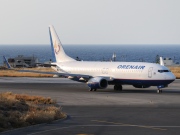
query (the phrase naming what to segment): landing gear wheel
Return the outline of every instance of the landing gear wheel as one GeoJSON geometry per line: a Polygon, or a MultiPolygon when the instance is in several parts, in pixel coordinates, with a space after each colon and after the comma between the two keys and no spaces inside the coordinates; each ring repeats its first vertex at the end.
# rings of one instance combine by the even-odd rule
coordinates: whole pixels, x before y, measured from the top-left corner
{"type": "Polygon", "coordinates": [[[89,91],[96,91],[98,89],[89,88],[89,91]]]}
{"type": "Polygon", "coordinates": [[[122,91],[122,85],[119,85],[119,89],[117,90],[122,91]]]}
{"type": "Polygon", "coordinates": [[[160,93],[160,90],[157,90],[157,93],[160,93]]]}
{"type": "Polygon", "coordinates": [[[114,85],[114,90],[117,91],[118,89],[117,85],[114,85]]]}
{"type": "Polygon", "coordinates": [[[157,92],[158,93],[162,93],[162,89],[158,89],[157,92]]]}
{"type": "Polygon", "coordinates": [[[90,87],[89,91],[93,91],[92,87],[91,89],[90,87]]]}
{"type": "Polygon", "coordinates": [[[114,86],[114,90],[117,91],[122,91],[122,85],[116,84],[114,86]]]}

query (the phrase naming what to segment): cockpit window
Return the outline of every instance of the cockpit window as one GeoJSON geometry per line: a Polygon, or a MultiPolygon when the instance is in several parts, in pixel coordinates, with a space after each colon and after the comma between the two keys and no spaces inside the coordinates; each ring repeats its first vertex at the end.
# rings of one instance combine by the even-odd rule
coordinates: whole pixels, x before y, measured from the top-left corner
{"type": "Polygon", "coordinates": [[[159,70],[157,71],[161,73],[166,72],[170,72],[170,70],[159,70]]]}

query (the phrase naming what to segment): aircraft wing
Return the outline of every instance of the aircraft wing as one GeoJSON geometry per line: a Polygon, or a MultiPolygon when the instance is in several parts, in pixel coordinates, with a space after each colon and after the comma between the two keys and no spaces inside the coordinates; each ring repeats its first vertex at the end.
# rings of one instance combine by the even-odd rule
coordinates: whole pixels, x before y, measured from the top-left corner
{"type": "MultiPolygon", "coordinates": [[[[92,76],[81,74],[73,74],[69,73],[65,72],[67,73],[52,72],[39,71],[33,70],[17,70],[20,72],[28,72],[33,73],[48,74],[57,75],[67,77],[70,79],[73,79],[71,80],[79,78],[80,80],[80,78],[84,78],[86,80],[90,80],[88,79],[98,77],[96,76],[92,76]]],[[[97,76],[100,77],[106,79],[108,81],[112,81],[115,79],[112,77],[108,76],[97,76]]]]}
{"type": "Polygon", "coordinates": [[[67,77],[70,76],[75,77],[79,77],[90,78],[92,77],[88,75],[76,74],[66,73],[52,72],[39,71],[35,70],[17,70],[20,72],[26,72],[35,73],[48,74],[56,75],[67,76],[67,77]]]}

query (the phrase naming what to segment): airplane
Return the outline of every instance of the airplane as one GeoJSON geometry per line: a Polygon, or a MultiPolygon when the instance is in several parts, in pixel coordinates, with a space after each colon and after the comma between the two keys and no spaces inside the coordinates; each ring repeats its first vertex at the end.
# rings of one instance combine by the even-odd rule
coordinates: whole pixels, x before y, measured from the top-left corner
{"type": "Polygon", "coordinates": [[[147,88],[151,86],[157,86],[158,88],[157,93],[161,93],[162,92],[162,88],[167,87],[170,83],[174,81],[176,77],[174,75],[167,67],[165,67],[161,56],[160,59],[160,64],[140,62],[103,62],[81,61],[77,61],[74,59],[68,56],[65,52],[58,36],[53,26],[49,26],[49,30],[52,52],[56,62],[52,64],[56,65],[55,71],[62,74],[69,76],[68,78],[69,78],[76,81],[82,81],[86,82],[90,89],[90,91],[95,91],[98,89],[103,89],[107,88],[108,85],[114,85],[114,90],[122,90],[122,85],[132,85],[136,88],[147,88]]]}
{"type": "MultiPolygon", "coordinates": [[[[148,88],[151,86],[157,86],[157,93],[162,93],[162,88],[168,87],[168,84],[172,83],[176,78],[174,74],[166,67],[165,67],[161,56],[160,59],[160,64],[143,62],[109,62],[87,61],[78,61],[72,58],[66,54],[61,43],[59,38],[53,26],[51,24],[49,27],[50,40],[53,58],[55,59],[55,62],[51,63],[53,65],[51,66],[56,72],[51,74],[57,74],[63,76],[65,76],[70,79],[76,81],[83,82],[87,83],[88,86],[90,91],[95,91],[98,89],[104,89],[108,87],[108,85],[114,85],[114,90],[119,91],[123,89],[122,85],[132,85],[136,88],[148,88]]],[[[37,73],[41,73],[43,72],[33,71],[31,71],[37,73]]],[[[23,72],[32,72],[28,70],[23,72]]],[[[48,72],[44,72],[42,73],[46,73],[48,72]]]]}

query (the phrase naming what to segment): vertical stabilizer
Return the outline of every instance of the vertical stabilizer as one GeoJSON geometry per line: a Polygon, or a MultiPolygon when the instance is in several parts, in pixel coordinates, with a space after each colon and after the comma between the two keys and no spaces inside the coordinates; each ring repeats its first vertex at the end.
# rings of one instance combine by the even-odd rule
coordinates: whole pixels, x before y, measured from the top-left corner
{"type": "Polygon", "coordinates": [[[160,59],[160,65],[164,66],[163,58],[161,56],[160,59]]]}
{"type": "Polygon", "coordinates": [[[49,30],[51,45],[52,51],[55,62],[62,62],[71,61],[75,61],[75,60],[67,55],[66,54],[64,51],[63,47],[55,30],[53,26],[51,25],[49,26],[49,30]]]}

